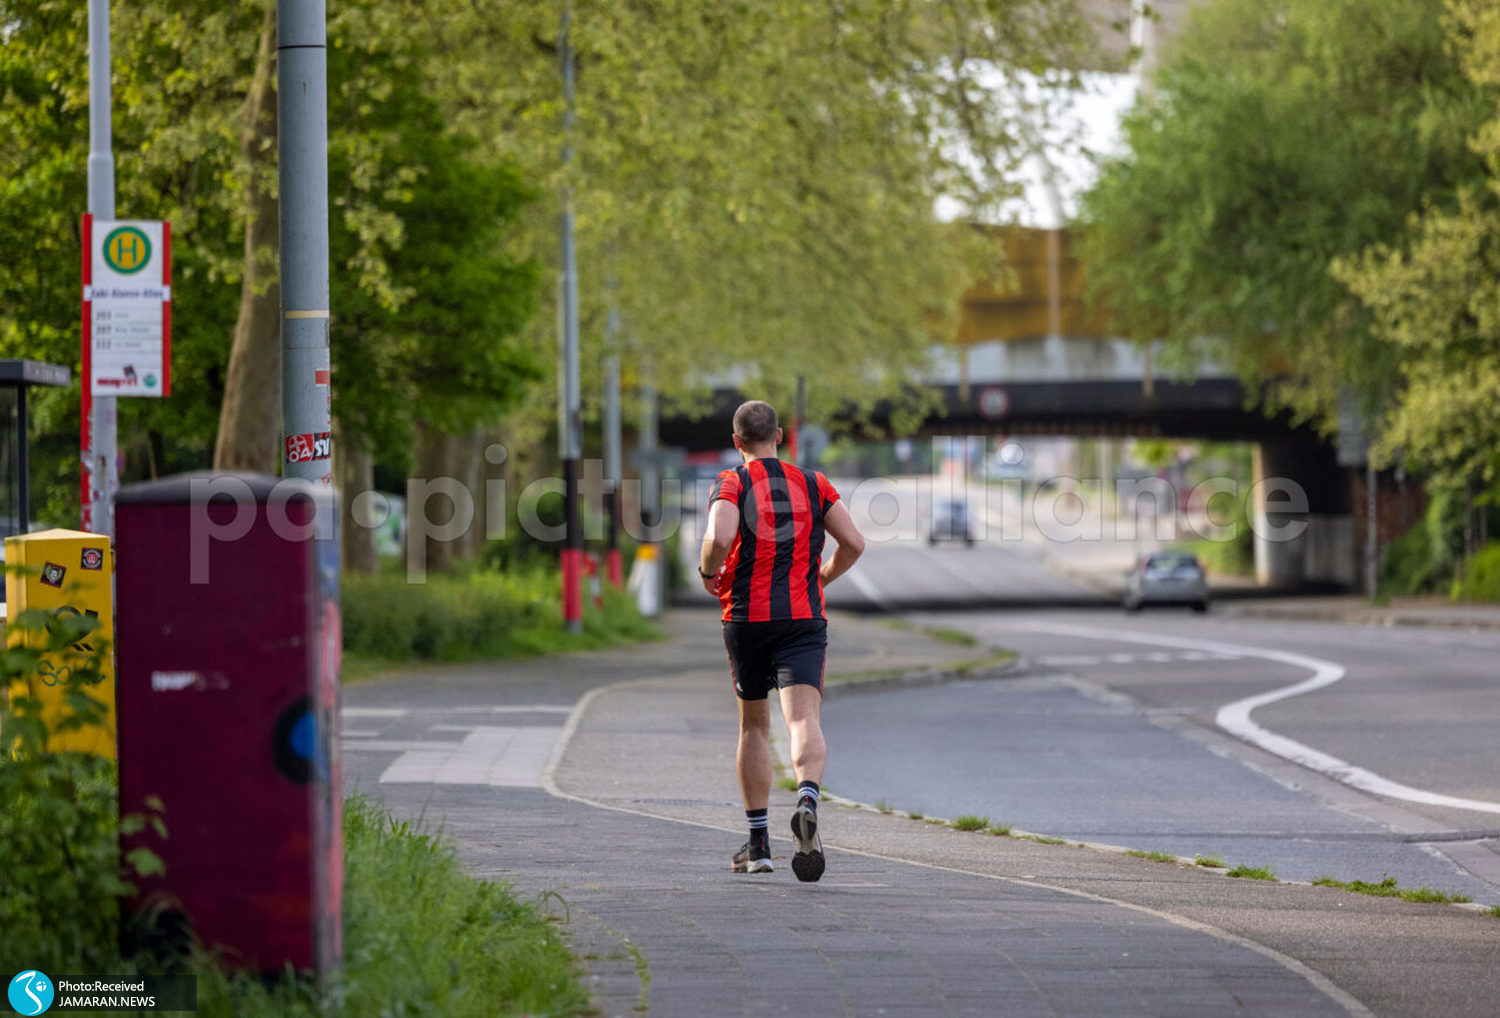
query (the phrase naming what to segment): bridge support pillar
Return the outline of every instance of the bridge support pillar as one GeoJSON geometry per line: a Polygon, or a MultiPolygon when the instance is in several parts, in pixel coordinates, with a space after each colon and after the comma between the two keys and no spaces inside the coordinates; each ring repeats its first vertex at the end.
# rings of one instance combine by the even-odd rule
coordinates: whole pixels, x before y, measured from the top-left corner
{"type": "Polygon", "coordinates": [[[1260,585],[1275,588],[1294,588],[1302,585],[1305,579],[1309,500],[1306,489],[1297,479],[1301,459],[1295,444],[1266,442],[1255,445],[1252,454],[1253,487],[1251,502],[1254,560],[1257,581],[1260,585]]]}

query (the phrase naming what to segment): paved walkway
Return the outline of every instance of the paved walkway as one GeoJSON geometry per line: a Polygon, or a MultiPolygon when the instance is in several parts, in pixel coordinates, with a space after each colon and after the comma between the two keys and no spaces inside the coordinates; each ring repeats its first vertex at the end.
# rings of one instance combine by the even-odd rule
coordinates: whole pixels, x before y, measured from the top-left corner
{"type": "MultiPolygon", "coordinates": [[[[441,825],[473,871],[545,898],[565,918],[603,1014],[1098,1015],[1493,1015],[1500,996],[1500,921],[1486,916],[1308,887],[1249,882],[1100,851],[964,833],[867,809],[824,805],[828,873],[818,885],[798,884],[788,866],[790,794],[772,794],[774,875],[730,874],[727,858],[744,838],[733,769],[734,707],[716,624],[708,612],[686,611],[668,619],[675,640],[620,652],[436,671],[346,689],[345,769],[350,784],[381,795],[398,813],[441,825]]],[[[849,673],[950,666],[977,653],[866,622],[839,618],[832,623],[834,667],[849,673]]]]}

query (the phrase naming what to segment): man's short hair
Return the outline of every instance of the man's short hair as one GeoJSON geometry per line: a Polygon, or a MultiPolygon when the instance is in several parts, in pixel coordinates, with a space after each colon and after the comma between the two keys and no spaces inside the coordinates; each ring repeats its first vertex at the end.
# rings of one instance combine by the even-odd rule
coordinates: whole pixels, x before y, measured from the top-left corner
{"type": "Polygon", "coordinates": [[[733,432],[745,443],[757,445],[774,440],[779,426],[776,412],[767,402],[753,400],[740,404],[733,417],[733,432]]]}

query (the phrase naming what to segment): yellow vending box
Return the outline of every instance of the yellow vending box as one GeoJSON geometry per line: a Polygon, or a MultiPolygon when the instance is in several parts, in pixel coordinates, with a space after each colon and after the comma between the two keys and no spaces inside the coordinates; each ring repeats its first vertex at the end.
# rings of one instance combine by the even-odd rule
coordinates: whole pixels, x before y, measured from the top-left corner
{"type": "Polygon", "coordinates": [[[26,609],[61,610],[97,618],[100,626],[73,650],[48,655],[31,679],[13,681],[10,696],[30,694],[43,702],[43,718],[53,725],[65,715],[65,683],[71,669],[84,661],[98,640],[108,648],[102,666],[103,681],[87,691],[108,706],[103,729],[95,726],[52,735],[47,743],[50,750],[78,750],[116,757],[115,671],[113,645],[113,556],[109,537],[77,531],[56,529],[5,538],[5,563],[27,567],[27,574],[6,573],[7,645],[15,647],[39,640],[40,634],[19,629],[15,620],[26,609]]]}

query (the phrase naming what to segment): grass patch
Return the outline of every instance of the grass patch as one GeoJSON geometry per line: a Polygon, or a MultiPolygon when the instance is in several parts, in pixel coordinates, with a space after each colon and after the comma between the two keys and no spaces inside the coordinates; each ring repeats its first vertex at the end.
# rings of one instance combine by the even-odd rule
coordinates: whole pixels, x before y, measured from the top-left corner
{"type": "Polygon", "coordinates": [[[1200,855],[1196,856],[1194,861],[1195,865],[1200,867],[1222,869],[1227,868],[1226,863],[1219,857],[1215,854],[1210,853],[1206,855],[1200,855]]]}
{"type": "Polygon", "coordinates": [[[1174,854],[1163,851],[1148,851],[1132,849],[1127,850],[1124,854],[1131,857],[1144,859],[1156,862],[1174,863],[1178,860],[1174,854]]]}
{"type": "Polygon", "coordinates": [[[1316,886],[1332,887],[1369,896],[1399,898],[1404,901],[1422,903],[1465,903],[1471,900],[1467,895],[1439,891],[1429,888],[1401,889],[1395,877],[1386,877],[1378,883],[1355,880],[1346,882],[1325,876],[1311,882],[1316,886]]]}
{"type": "Polygon", "coordinates": [[[795,792],[798,787],[798,783],[795,778],[783,777],[775,780],[775,787],[782,790],[790,792],[795,792]]]}
{"type": "Polygon", "coordinates": [[[1008,823],[998,822],[992,822],[987,829],[987,833],[993,836],[1002,837],[1009,836],[1012,831],[1012,825],[1008,823]]]}
{"type": "Polygon", "coordinates": [[[924,823],[935,825],[947,826],[947,822],[941,818],[929,817],[923,820],[924,823]]]}
{"type": "Polygon", "coordinates": [[[883,814],[889,814],[893,812],[892,808],[884,799],[879,799],[874,804],[874,808],[879,812],[883,814]]]}
{"type": "Polygon", "coordinates": [[[1241,865],[1228,870],[1228,877],[1256,880],[1273,881],[1277,878],[1269,867],[1253,867],[1241,865]]]}
{"type": "Polygon", "coordinates": [[[884,624],[890,628],[905,632],[921,634],[939,642],[956,646],[972,647],[979,645],[979,640],[969,633],[949,627],[917,624],[901,618],[884,619],[884,624]]]}
{"type": "Polygon", "coordinates": [[[924,819],[923,813],[919,811],[907,811],[907,817],[912,820],[920,821],[924,819]]]}
{"type": "Polygon", "coordinates": [[[1494,906],[1489,909],[1488,914],[1495,918],[1500,919],[1500,906],[1494,906]]]}
{"type": "Polygon", "coordinates": [[[476,569],[461,574],[429,576],[426,583],[412,585],[402,574],[344,575],[342,591],[344,645],[351,667],[345,667],[345,681],[356,681],[409,662],[452,662],[525,657],[660,638],[660,629],[638,613],[631,598],[621,591],[605,590],[602,610],[585,604],[582,634],[567,634],[561,616],[559,575],[555,566],[535,564],[504,572],[476,569]]]}
{"type": "Polygon", "coordinates": [[[1032,841],[1039,844],[1048,845],[1063,845],[1067,844],[1066,839],[1042,835],[1027,835],[1024,840],[1032,841]]]}
{"type": "Polygon", "coordinates": [[[959,831],[978,831],[986,829],[990,822],[988,817],[972,815],[961,815],[952,821],[952,827],[959,831]]]}

